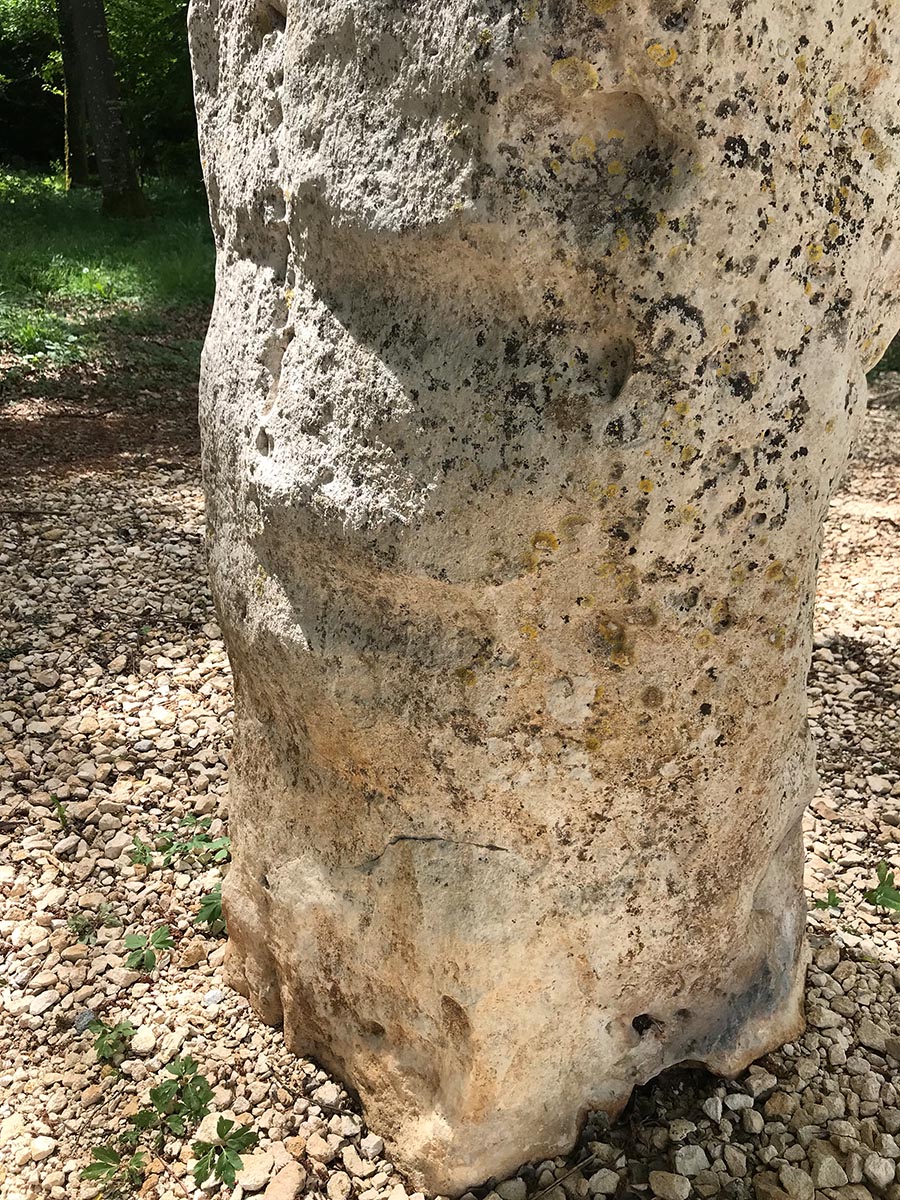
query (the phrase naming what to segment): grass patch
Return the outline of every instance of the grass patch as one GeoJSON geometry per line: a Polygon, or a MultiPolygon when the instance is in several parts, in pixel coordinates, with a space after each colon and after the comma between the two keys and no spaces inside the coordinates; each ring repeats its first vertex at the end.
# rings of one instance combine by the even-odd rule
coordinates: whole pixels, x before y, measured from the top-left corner
{"type": "MultiPolygon", "coordinates": [[[[115,220],[99,215],[99,195],[94,191],[65,192],[61,177],[0,169],[0,349],[7,370],[37,372],[87,360],[103,361],[107,339],[153,334],[154,324],[171,326],[173,310],[205,308],[211,303],[214,283],[214,247],[203,193],[199,188],[170,182],[151,182],[146,189],[153,210],[144,220],[115,220]]],[[[169,339],[164,353],[178,357],[179,347],[169,339]]],[[[189,338],[191,363],[196,363],[196,337],[189,338]]]]}

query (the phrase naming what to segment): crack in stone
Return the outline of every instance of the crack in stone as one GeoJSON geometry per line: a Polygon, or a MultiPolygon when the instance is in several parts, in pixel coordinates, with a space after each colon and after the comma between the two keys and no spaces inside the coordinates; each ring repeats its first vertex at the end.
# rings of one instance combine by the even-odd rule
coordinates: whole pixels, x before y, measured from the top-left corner
{"type": "Polygon", "coordinates": [[[455,839],[443,837],[439,835],[395,835],[387,843],[382,851],[377,855],[358,865],[356,870],[369,870],[378,862],[391,847],[401,842],[442,842],[456,846],[469,846],[486,850],[510,853],[509,849],[492,843],[483,843],[462,839],[455,839]]]}

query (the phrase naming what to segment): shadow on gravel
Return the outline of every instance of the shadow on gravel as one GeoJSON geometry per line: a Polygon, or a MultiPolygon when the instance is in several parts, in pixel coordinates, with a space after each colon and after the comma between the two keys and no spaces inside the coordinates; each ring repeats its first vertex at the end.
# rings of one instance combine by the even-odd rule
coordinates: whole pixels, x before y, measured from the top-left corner
{"type": "Polygon", "coordinates": [[[56,479],[72,472],[101,471],[132,464],[136,467],[173,460],[173,465],[198,456],[197,385],[200,352],[209,314],[205,308],[175,311],[150,321],[111,320],[98,361],[38,369],[21,362],[3,363],[0,375],[0,477],[9,480],[48,470],[56,479]]]}

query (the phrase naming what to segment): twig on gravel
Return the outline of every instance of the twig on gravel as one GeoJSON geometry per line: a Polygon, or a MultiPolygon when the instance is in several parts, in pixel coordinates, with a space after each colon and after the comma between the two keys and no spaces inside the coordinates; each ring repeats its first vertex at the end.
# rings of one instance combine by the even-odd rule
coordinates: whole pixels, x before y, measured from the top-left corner
{"type": "Polygon", "coordinates": [[[157,1159],[162,1165],[164,1169],[178,1185],[186,1197],[190,1198],[191,1194],[182,1181],[174,1172],[169,1164],[160,1155],[156,1155],[157,1159]]]}
{"type": "Polygon", "coordinates": [[[562,1175],[555,1178],[553,1183],[544,1188],[533,1195],[529,1200],[537,1200],[552,1190],[559,1185],[566,1179],[582,1169],[585,1166],[591,1163],[597,1158],[597,1154],[593,1153],[583,1160],[582,1160],[562,1175]]]}

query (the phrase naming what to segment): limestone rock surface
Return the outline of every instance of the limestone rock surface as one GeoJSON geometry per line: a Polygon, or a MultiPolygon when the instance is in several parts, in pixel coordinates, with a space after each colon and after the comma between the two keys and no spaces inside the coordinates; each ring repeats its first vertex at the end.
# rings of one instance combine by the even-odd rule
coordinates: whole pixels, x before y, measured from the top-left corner
{"type": "Polygon", "coordinates": [[[804,965],[801,816],[816,783],[804,695],[820,525],[865,405],[864,377],[898,326],[900,24],[889,0],[287,0],[192,0],[190,27],[201,144],[218,255],[216,302],[204,354],[201,405],[212,580],[238,687],[232,821],[234,863],[225,885],[232,980],[298,1052],[312,1054],[360,1092],[370,1123],[418,1185],[447,1195],[569,1147],[587,1109],[620,1110],[635,1085],[680,1062],[730,1074],[798,1030],[804,965]]]}

